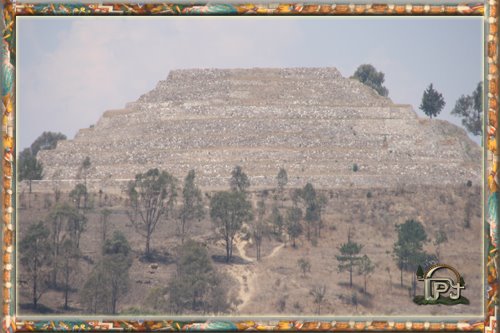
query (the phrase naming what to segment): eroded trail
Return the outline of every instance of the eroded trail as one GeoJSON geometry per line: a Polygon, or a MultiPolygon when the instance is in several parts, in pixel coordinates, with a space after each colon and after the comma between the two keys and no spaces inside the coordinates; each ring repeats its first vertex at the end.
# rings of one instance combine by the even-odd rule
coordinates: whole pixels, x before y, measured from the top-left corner
{"type": "MultiPolygon", "coordinates": [[[[245,247],[249,242],[240,238],[242,237],[235,237],[235,246],[238,251],[241,258],[247,262],[246,264],[242,264],[240,265],[234,264],[228,267],[228,271],[239,283],[238,299],[242,301],[237,305],[236,313],[242,313],[242,311],[249,302],[255,291],[256,267],[257,263],[256,259],[249,257],[245,251],[245,247]]],[[[280,244],[274,248],[269,255],[261,258],[262,261],[275,256],[284,246],[284,244],[280,244]]]]}

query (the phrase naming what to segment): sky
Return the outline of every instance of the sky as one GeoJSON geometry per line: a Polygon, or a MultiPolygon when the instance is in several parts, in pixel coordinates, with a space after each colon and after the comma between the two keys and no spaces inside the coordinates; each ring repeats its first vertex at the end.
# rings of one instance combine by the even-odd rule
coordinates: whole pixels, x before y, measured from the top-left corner
{"type": "Polygon", "coordinates": [[[424,116],[418,108],[425,88],[431,83],[445,98],[446,106],[438,118],[460,125],[460,120],[450,114],[457,99],[464,94],[471,94],[482,79],[483,63],[482,17],[438,17],[434,18],[402,17],[148,17],[17,17],[17,68],[18,152],[29,145],[44,131],[62,132],[72,139],[78,130],[95,124],[105,110],[121,108],[153,89],[160,80],[164,80],[171,69],[194,68],[310,67],[335,67],[345,76],[351,76],[359,65],[368,63],[385,73],[385,85],[393,102],[412,105],[420,116],[424,116]]]}

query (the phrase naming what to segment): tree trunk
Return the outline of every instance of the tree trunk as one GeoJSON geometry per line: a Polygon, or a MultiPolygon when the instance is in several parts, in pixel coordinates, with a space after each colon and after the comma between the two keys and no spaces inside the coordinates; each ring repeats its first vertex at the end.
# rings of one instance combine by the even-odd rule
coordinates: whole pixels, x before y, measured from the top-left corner
{"type": "Polygon", "coordinates": [[[403,269],[404,268],[400,267],[400,282],[402,288],[403,286],[403,269]]]}
{"type": "Polygon", "coordinates": [[[152,234],[151,227],[150,225],[147,225],[146,236],[146,244],[145,255],[148,259],[150,256],[150,248],[151,238],[152,234]]]}
{"type": "Polygon", "coordinates": [[[68,310],[68,296],[69,288],[68,284],[66,284],[65,289],[65,294],[64,292],[65,298],[64,309],[67,310],[68,310]]]}
{"type": "Polygon", "coordinates": [[[65,297],[64,305],[64,309],[67,310],[68,310],[68,304],[69,286],[69,277],[70,273],[69,268],[69,262],[66,262],[65,273],[65,277],[64,275],[65,280],[64,299],[65,297]]]}
{"type": "Polygon", "coordinates": [[[184,242],[185,232],[185,224],[186,222],[184,216],[181,221],[181,244],[185,243],[184,242]]]}
{"type": "Polygon", "coordinates": [[[417,296],[416,295],[416,286],[417,288],[416,279],[416,275],[414,274],[412,274],[412,281],[413,297],[417,296]]]}
{"type": "Polygon", "coordinates": [[[229,262],[232,258],[233,250],[233,240],[231,237],[229,247],[229,262]]]}
{"type": "Polygon", "coordinates": [[[31,188],[31,180],[29,180],[29,186],[28,201],[28,209],[32,208],[31,207],[31,197],[32,193],[31,188]]]}
{"type": "Polygon", "coordinates": [[[367,294],[367,277],[365,274],[364,279],[364,293],[367,294]]]}
{"type": "Polygon", "coordinates": [[[35,310],[37,307],[37,280],[38,276],[37,275],[37,264],[35,260],[34,271],[33,278],[34,276],[33,283],[33,304],[35,310]]]}
{"type": "Polygon", "coordinates": [[[230,246],[229,242],[230,242],[228,237],[226,237],[226,262],[227,264],[230,260],[230,246]]]}
{"type": "Polygon", "coordinates": [[[351,262],[349,270],[350,276],[350,278],[349,287],[352,288],[352,279],[353,267],[353,263],[351,262]]]}

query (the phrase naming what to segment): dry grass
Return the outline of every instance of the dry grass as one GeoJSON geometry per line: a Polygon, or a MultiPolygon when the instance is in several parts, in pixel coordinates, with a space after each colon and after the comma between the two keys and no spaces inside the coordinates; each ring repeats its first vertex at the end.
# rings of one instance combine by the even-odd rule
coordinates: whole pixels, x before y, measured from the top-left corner
{"type": "MultiPolygon", "coordinates": [[[[233,308],[232,315],[316,315],[316,305],[309,293],[313,285],[326,284],[326,296],[321,308],[321,315],[405,315],[412,314],[431,315],[480,314],[482,307],[482,245],[480,241],[482,230],[480,200],[480,188],[469,188],[465,187],[414,189],[402,188],[392,191],[379,189],[365,190],[340,190],[324,191],[330,200],[323,218],[325,226],[316,247],[303,236],[298,239],[296,249],[273,238],[265,238],[262,247],[262,261],[256,262],[255,257],[255,248],[241,236],[233,254],[241,259],[238,264],[214,263],[218,269],[233,276],[234,283],[228,287],[232,296],[239,299],[239,305],[233,308]],[[467,286],[464,294],[471,301],[471,305],[445,306],[418,306],[409,298],[410,273],[404,272],[404,287],[400,286],[398,269],[391,253],[396,238],[395,226],[410,218],[416,219],[422,222],[431,241],[426,244],[425,250],[435,254],[434,235],[441,227],[447,234],[449,241],[441,246],[441,261],[457,268],[464,276],[467,286]],[[340,245],[346,241],[349,228],[353,231],[353,239],[363,245],[362,253],[368,255],[376,267],[368,282],[367,293],[363,292],[363,277],[355,274],[353,288],[348,287],[349,276],[347,272],[338,273],[336,256],[340,245]],[[475,202],[470,229],[464,227],[464,213],[467,200],[475,202]],[[298,258],[307,258],[311,263],[311,271],[304,277],[297,264],[298,258]]],[[[131,283],[128,294],[119,302],[119,312],[133,307],[145,312],[151,312],[145,301],[152,288],[166,286],[175,269],[175,248],[179,243],[174,222],[170,220],[160,225],[153,237],[152,247],[158,254],[158,269],[150,269],[150,263],[140,261],[144,245],[143,239],[135,232],[124,212],[124,200],[114,196],[111,206],[110,234],[115,230],[120,230],[127,236],[134,253],[134,259],[130,274],[131,283]]],[[[92,268],[92,261],[97,262],[101,245],[98,208],[90,213],[87,231],[82,235],[81,246],[84,254],[89,260],[82,260],[79,275],[74,284],[75,288],[70,295],[71,314],[83,313],[77,291],[92,268]]],[[[223,244],[207,218],[195,224],[190,233],[191,237],[206,244],[212,256],[225,255],[223,244]]],[[[48,213],[48,208],[43,208],[44,194],[33,194],[31,209],[22,209],[18,211],[19,239],[30,224],[44,218],[48,213]]],[[[51,290],[39,301],[53,312],[62,313],[63,292],[51,290]]],[[[29,304],[26,286],[19,288],[19,304],[29,304]]],[[[266,201],[268,214],[271,210],[272,192],[266,201]]],[[[31,313],[29,309],[23,306],[20,313],[31,313]]],[[[23,270],[21,266],[19,279],[23,280],[23,270]]],[[[419,285],[417,294],[424,293],[419,285]]],[[[290,205],[290,200],[286,200],[285,207],[290,205]]]]}

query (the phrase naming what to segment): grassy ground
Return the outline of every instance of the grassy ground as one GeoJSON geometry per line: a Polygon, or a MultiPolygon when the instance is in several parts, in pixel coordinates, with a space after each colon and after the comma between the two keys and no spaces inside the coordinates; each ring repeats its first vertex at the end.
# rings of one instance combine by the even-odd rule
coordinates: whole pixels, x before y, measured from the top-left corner
{"type": "MultiPolygon", "coordinates": [[[[326,285],[325,301],[321,305],[321,315],[409,315],[480,314],[482,306],[482,248],[481,197],[480,188],[461,186],[451,188],[346,190],[324,191],[329,200],[323,218],[324,226],[321,237],[315,245],[302,236],[298,239],[296,249],[274,237],[264,238],[262,246],[262,260],[255,260],[255,245],[242,233],[238,236],[234,251],[235,260],[230,265],[215,259],[214,264],[218,270],[227,272],[233,278],[227,286],[230,296],[238,300],[229,315],[315,315],[319,311],[309,291],[316,285],[326,285]],[[402,287],[400,283],[400,273],[393,258],[392,249],[397,237],[394,226],[410,218],[422,221],[430,240],[424,247],[427,252],[436,254],[436,247],[433,243],[437,230],[444,229],[449,241],[440,246],[441,262],[454,266],[463,275],[467,285],[464,295],[470,300],[470,304],[450,306],[434,305],[420,306],[414,303],[408,289],[412,273],[404,272],[402,287]],[[367,254],[375,265],[374,273],[368,279],[365,293],[363,277],[355,273],[353,288],[348,287],[349,276],[347,272],[339,272],[336,258],[341,244],[346,242],[349,229],[352,233],[353,240],[363,245],[362,254],[367,254]],[[311,262],[311,271],[303,275],[297,264],[298,258],[305,258],[311,262]],[[465,225],[464,219],[467,201],[472,203],[470,226],[465,225]]],[[[105,206],[113,211],[110,220],[109,235],[115,230],[121,230],[127,237],[133,250],[134,259],[130,273],[130,286],[127,294],[118,303],[119,312],[134,311],[152,313],[146,301],[148,295],[158,287],[165,287],[175,270],[175,249],[179,244],[175,221],[171,219],[161,223],[153,236],[152,245],[156,255],[154,262],[159,266],[153,269],[150,262],[141,260],[145,244],[143,238],[135,232],[124,211],[125,199],[118,196],[109,196],[105,206]]],[[[81,240],[81,248],[86,259],[82,261],[70,295],[70,311],[61,310],[64,299],[62,291],[50,290],[39,300],[44,313],[58,313],[79,314],[83,312],[77,293],[99,256],[101,244],[99,213],[104,201],[93,194],[94,210],[88,213],[89,222],[81,240]]],[[[31,194],[29,209],[26,193],[20,200],[18,215],[18,236],[20,240],[29,224],[45,219],[49,212],[48,201],[53,201],[52,194],[31,194]]],[[[194,224],[189,233],[190,237],[206,244],[212,257],[216,259],[225,255],[224,244],[216,233],[210,220],[206,218],[194,224]]],[[[28,285],[19,283],[18,303],[22,314],[32,313],[28,285]]],[[[270,213],[273,197],[272,192],[266,198],[267,218],[270,213]]],[[[24,269],[20,267],[18,281],[26,281],[24,269]]],[[[422,286],[418,285],[417,294],[423,294],[422,286]]],[[[291,206],[288,198],[283,205],[291,206]]],[[[254,193],[253,198],[255,207],[256,197],[254,193]]]]}

